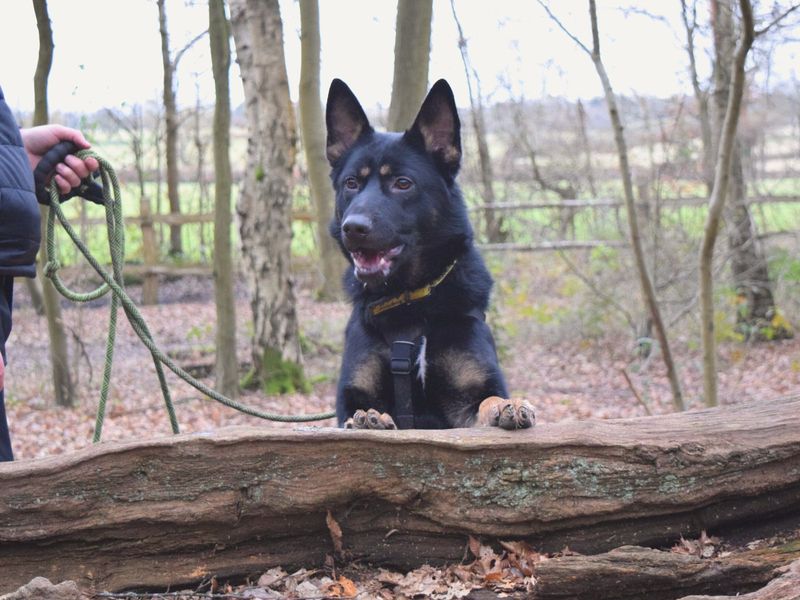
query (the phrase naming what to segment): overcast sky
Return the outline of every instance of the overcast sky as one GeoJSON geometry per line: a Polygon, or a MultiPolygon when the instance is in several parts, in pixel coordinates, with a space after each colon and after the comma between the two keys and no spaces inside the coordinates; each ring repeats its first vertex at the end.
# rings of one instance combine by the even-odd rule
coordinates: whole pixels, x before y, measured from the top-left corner
{"type": "MultiPolygon", "coordinates": [[[[162,78],[157,9],[154,0],[48,0],[56,48],[49,89],[51,110],[88,111],[159,99],[162,78]]],[[[535,97],[545,94],[590,98],[602,94],[591,61],[550,21],[539,5],[531,0],[455,0],[473,62],[482,80],[483,91],[496,100],[505,98],[510,84],[514,94],[535,97]]],[[[617,2],[599,0],[599,17],[605,63],[617,92],[661,96],[690,91],[685,73],[685,58],[677,0],[648,1],[648,11],[661,16],[664,21],[620,10],[617,2]]],[[[341,77],[352,87],[365,106],[388,105],[391,92],[396,1],[392,0],[320,0],[321,14],[323,96],[332,77],[341,77]]],[[[0,84],[13,110],[31,110],[33,103],[32,77],[37,59],[38,37],[30,0],[2,0],[3,16],[0,26],[0,84]]],[[[464,72],[457,46],[457,35],[449,0],[434,0],[434,13],[430,81],[443,77],[452,83],[460,106],[468,103],[464,72]]],[[[194,104],[198,90],[205,103],[214,99],[207,37],[185,54],[179,73],[179,104],[194,104]]],[[[178,49],[207,27],[207,6],[202,1],[168,0],[171,47],[178,49]]],[[[287,65],[292,95],[296,99],[299,74],[299,8],[295,0],[281,0],[287,65]]],[[[586,0],[560,0],[549,3],[575,34],[590,43],[586,0]]],[[[777,58],[773,79],[794,77],[797,61],[797,45],[784,47],[777,58]]],[[[242,93],[235,65],[232,74],[232,101],[240,104],[242,93]]]]}

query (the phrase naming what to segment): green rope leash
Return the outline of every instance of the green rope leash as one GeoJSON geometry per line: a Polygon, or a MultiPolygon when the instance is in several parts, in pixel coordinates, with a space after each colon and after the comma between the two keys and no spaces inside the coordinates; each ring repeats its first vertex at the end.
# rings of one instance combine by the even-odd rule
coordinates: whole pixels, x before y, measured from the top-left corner
{"type": "Polygon", "coordinates": [[[62,210],[56,185],[50,185],[50,208],[48,212],[46,235],[46,249],[47,261],[44,268],[44,273],[63,296],[72,301],[82,303],[98,299],[108,293],[112,293],[105,361],[93,441],[100,442],[110,386],[118,314],[118,310],[121,305],[130,324],[137,335],[150,352],[153,359],[173,433],[179,433],[179,426],[163,368],[165,366],[178,376],[203,394],[229,407],[249,415],[272,421],[285,422],[310,422],[335,417],[335,411],[304,415],[289,415],[267,412],[247,406],[225,396],[190,375],[157,347],[143,317],[125,290],[122,272],[124,261],[124,226],[119,182],[112,166],[103,158],[88,149],[76,153],[79,158],[94,157],[99,163],[105,203],[109,248],[112,266],[112,274],[102,267],[68,221],[62,210]],[[55,228],[55,217],[84,257],[103,279],[103,283],[95,290],[85,293],[76,292],[67,287],[58,275],[60,265],[56,259],[55,228]]]}

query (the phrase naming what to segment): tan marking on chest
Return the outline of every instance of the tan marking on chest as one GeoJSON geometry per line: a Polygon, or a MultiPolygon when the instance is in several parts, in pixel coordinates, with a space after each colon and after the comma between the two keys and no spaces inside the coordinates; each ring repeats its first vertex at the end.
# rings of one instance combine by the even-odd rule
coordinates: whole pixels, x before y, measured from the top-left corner
{"type": "Polygon", "coordinates": [[[355,369],[351,381],[351,385],[369,395],[375,396],[380,392],[381,376],[381,362],[379,358],[376,354],[369,354],[355,369]]]}
{"type": "Polygon", "coordinates": [[[435,364],[438,369],[456,389],[465,391],[484,385],[488,375],[485,368],[470,354],[461,350],[451,349],[445,351],[435,358],[435,364]]]}

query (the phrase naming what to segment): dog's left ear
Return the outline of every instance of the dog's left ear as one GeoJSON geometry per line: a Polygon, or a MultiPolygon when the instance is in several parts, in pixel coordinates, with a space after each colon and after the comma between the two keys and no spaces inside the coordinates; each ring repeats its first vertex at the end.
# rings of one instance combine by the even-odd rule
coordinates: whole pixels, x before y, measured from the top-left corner
{"type": "Polygon", "coordinates": [[[412,126],[405,134],[405,138],[413,143],[421,144],[443,170],[451,176],[455,176],[459,168],[461,157],[460,124],[453,93],[449,85],[444,79],[440,79],[433,86],[426,97],[412,126]]]}

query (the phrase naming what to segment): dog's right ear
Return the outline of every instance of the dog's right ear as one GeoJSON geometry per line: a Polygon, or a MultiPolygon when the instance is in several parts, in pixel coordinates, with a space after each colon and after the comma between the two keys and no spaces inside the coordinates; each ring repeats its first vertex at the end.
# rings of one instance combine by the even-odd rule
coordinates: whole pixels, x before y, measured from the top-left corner
{"type": "Polygon", "coordinates": [[[331,84],[328,95],[326,111],[327,137],[326,153],[329,164],[334,165],[349,148],[362,136],[373,131],[363,109],[353,93],[347,85],[339,79],[334,79],[331,84]]]}

